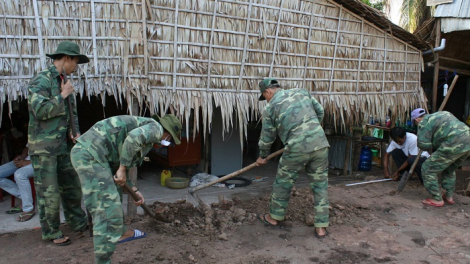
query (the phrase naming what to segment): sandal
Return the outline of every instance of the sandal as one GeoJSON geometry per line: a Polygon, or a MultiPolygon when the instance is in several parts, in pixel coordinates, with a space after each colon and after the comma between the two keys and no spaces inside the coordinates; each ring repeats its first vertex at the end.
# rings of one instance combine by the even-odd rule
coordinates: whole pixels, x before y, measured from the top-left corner
{"type": "Polygon", "coordinates": [[[34,210],[29,212],[23,212],[15,219],[19,222],[24,222],[29,220],[32,219],[35,214],[34,210]]]}
{"type": "Polygon", "coordinates": [[[328,232],[326,228],[325,229],[325,234],[321,236],[317,233],[316,229],[315,227],[315,231],[314,234],[316,238],[321,239],[325,238],[328,234],[328,232]]]}
{"type": "Polygon", "coordinates": [[[442,198],[444,201],[445,202],[449,204],[450,205],[456,204],[455,203],[455,202],[453,198],[454,197],[447,198],[446,196],[442,196],[442,198]]]}
{"type": "Polygon", "coordinates": [[[14,214],[23,212],[24,211],[20,208],[16,207],[14,207],[10,208],[10,209],[6,211],[6,214],[14,214]]]}
{"type": "Polygon", "coordinates": [[[51,243],[52,241],[54,245],[61,246],[69,245],[71,242],[71,241],[67,236],[66,238],[63,234],[59,236],[54,239],[50,239],[51,243]],[[53,242],[57,240],[65,240],[59,243],[53,242]]]}
{"type": "Polygon", "coordinates": [[[436,207],[440,207],[444,206],[444,202],[443,200],[441,205],[441,203],[437,203],[430,199],[426,199],[421,202],[425,205],[427,205],[436,207]]]}
{"type": "Polygon", "coordinates": [[[446,197],[446,193],[445,191],[441,193],[442,198],[444,202],[450,205],[456,204],[455,203],[455,202],[453,198],[454,197],[446,197]]]}
{"type": "Polygon", "coordinates": [[[273,224],[266,220],[266,216],[269,214],[265,213],[263,214],[259,214],[257,218],[266,225],[271,226],[275,226],[273,227],[277,226],[277,224],[273,224]]]}
{"type": "Polygon", "coordinates": [[[128,238],[121,240],[118,241],[118,243],[122,243],[134,240],[143,238],[147,236],[147,234],[146,233],[141,231],[137,229],[134,230],[134,235],[128,238]]]}

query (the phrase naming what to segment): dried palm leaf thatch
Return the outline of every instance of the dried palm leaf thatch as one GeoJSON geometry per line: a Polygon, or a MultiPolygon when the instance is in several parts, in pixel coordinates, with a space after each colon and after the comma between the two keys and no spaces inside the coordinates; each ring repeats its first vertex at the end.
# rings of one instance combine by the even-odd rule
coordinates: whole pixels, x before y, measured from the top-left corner
{"type": "MultiPolygon", "coordinates": [[[[209,0],[189,1],[167,0],[72,0],[62,1],[40,0],[0,0],[0,103],[26,97],[28,80],[51,61],[44,54],[54,51],[59,42],[65,40],[76,41],[92,62],[82,65],[72,79],[81,97],[110,94],[120,103],[126,99],[131,112],[134,97],[139,105],[146,105],[153,112],[173,111],[187,124],[186,131],[189,135],[189,115],[194,114],[194,130],[203,132],[210,131],[213,107],[222,108],[223,132],[240,125],[240,133],[245,134],[247,121],[258,118],[266,103],[258,101],[258,82],[267,77],[277,78],[285,89],[302,88],[309,90],[321,103],[325,109],[325,124],[335,127],[337,131],[347,131],[372,115],[379,118],[385,117],[391,111],[393,119],[406,120],[408,109],[425,104],[425,97],[420,87],[421,51],[403,40],[406,34],[400,33],[400,38],[376,26],[364,16],[358,15],[332,0],[236,0],[209,0]]],[[[352,4],[356,6],[356,0],[350,0],[352,4]]]]}

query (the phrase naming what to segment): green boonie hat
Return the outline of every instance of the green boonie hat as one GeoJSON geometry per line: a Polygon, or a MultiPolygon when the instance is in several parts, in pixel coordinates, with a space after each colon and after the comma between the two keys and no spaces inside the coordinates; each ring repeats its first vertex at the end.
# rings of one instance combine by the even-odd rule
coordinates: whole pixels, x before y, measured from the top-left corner
{"type": "Polygon", "coordinates": [[[79,61],[78,64],[88,63],[90,61],[88,57],[84,54],[80,54],[80,49],[78,45],[76,43],[68,41],[62,41],[58,46],[55,52],[56,53],[48,54],[45,55],[53,59],[58,55],[67,55],[77,57],[79,57],[79,61]]]}
{"type": "Polygon", "coordinates": [[[155,115],[151,117],[153,118],[159,122],[164,128],[166,130],[170,133],[174,141],[178,146],[181,142],[179,139],[179,135],[181,134],[182,126],[181,122],[179,121],[175,115],[171,114],[168,114],[164,116],[160,118],[160,117],[156,115],[155,115]]]}
{"type": "Polygon", "coordinates": [[[259,83],[259,87],[261,94],[260,98],[259,96],[259,101],[265,100],[267,99],[263,96],[263,92],[267,89],[275,86],[279,87],[279,84],[277,80],[273,78],[269,78],[264,80],[259,83]]]}

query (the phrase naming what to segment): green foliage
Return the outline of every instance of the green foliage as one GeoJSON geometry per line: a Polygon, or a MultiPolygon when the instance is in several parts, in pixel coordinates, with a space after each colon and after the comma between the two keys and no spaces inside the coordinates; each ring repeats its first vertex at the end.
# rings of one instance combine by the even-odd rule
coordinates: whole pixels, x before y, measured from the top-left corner
{"type": "Polygon", "coordinates": [[[362,3],[363,1],[363,3],[368,5],[380,11],[383,11],[384,5],[384,1],[386,0],[376,1],[375,3],[371,3],[370,0],[361,0],[362,3]]]}
{"type": "Polygon", "coordinates": [[[420,25],[425,21],[431,17],[431,12],[430,8],[426,6],[426,0],[404,0],[401,10],[400,26],[410,32],[414,32],[418,27],[420,25]]]}

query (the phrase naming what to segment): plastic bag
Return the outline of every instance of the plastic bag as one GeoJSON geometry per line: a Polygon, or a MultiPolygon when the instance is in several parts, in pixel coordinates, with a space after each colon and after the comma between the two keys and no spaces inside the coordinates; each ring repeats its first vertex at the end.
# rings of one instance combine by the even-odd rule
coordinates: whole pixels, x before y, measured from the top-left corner
{"type": "MultiPolygon", "coordinates": [[[[219,179],[217,176],[208,174],[206,173],[198,173],[191,178],[189,185],[191,187],[193,187],[211,182],[212,182],[219,179]]],[[[225,187],[225,184],[219,183],[215,184],[212,186],[219,187],[225,187]]]]}

